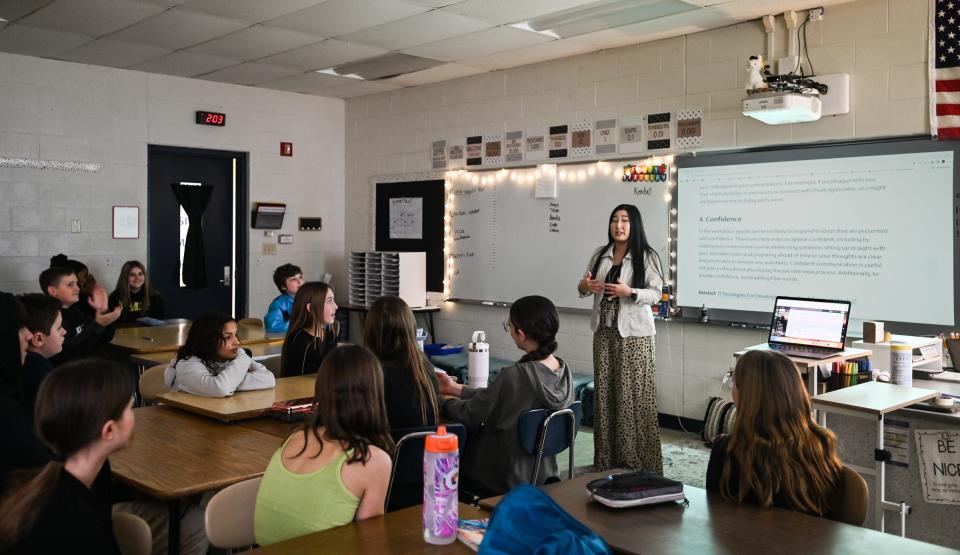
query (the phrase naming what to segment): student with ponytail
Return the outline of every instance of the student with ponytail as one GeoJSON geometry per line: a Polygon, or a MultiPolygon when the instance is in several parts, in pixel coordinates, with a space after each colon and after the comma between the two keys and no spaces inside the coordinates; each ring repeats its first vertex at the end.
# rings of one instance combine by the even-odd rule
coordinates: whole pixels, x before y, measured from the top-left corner
{"type": "MultiPolygon", "coordinates": [[[[553,354],[557,348],[556,335],[559,328],[559,318],[555,307],[549,299],[541,296],[526,296],[512,303],[504,328],[519,348],[527,353],[516,364],[502,369],[487,388],[471,388],[454,382],[446,374],[438,374],[441,394],[456,397],[443,402],[442,409],[447,416],[466,425],[471,435],[462,458],[462,480],[466,490],[481,496],[502,494],[517,484],[526,482],[532,474],[535,458],[523,450],[519,442],[517,424],[520,414],[528,410],[545,408],[557,411],[573,403],[571,372],[563,360],[553,354]]],[[[543,457],[539,474],[541,482],[559,476],[555,457],[543,457]]]]}
{"type": "Polygon", "coordinates": [[[77,551],[105,554],[120,553],[112,528],[109,455],[127,446],[133,433],[132,386],[127,370],[111,362],[87,359],[65,364],[47,376],[40,388],[36,402],[35,421],[40,438],[52,452],[53,460],[31,477],[6,491],[0,504],[0,553],[56,553],[77,551]]]}

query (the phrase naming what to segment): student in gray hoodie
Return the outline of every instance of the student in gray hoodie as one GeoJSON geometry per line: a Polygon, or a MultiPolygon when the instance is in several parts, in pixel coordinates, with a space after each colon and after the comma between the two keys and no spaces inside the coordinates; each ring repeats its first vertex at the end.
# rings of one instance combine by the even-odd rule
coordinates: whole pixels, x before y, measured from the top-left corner
{"type": "MultiPolygon", "coordinates": [[[[468,440],[461,461],[462,476],[465,489],[479,495],[496,495],[504,493],[516,484],[528,482],[532,474],[535,457],[524,451],[519,442],[517,425],[520,414],[528,410],[545,408],[555,410],[565,408],[573,402],[571,371],[563,360],[552,354],[557,349],[556,334],[559,328],[559,320],[555,306],[549,299],[541,296],[526,296],[514,302],[504,327],[519,348],[527,353],[514,365],[502,369],[487,388],[472,388],[455,383],[447,374],[438,373],[441,394],[454,397],[446,399],[442,405],[443,412],[451,419],[465,424],[468,429],[468,440]]],[[[544,457],[541,462],[539,477],[540,483],[559,474],[555,457],[544,457]]]]}

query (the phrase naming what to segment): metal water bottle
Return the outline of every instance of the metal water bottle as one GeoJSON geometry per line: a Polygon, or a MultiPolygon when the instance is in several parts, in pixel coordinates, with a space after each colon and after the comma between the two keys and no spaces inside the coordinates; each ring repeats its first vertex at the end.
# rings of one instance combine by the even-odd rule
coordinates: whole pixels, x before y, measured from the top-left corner
{"type": "Polygon", "coordinates": [[[445,426],[439,426],[436,432],[426,437],[424,452],[423,533],[424,541],[433,544],[448,544],[456,541],[458,528],[458,483],[459,467],[458,436],[447,432],[445,426]]]}
{"type": "Polygon", "coordinates": [[[487,387],[489,372],[489,346],[485,341],[485,332],[481,331],[473,331],[472,340],[468,345],[468,384],[470,387],[477,388],[487,387]]]}

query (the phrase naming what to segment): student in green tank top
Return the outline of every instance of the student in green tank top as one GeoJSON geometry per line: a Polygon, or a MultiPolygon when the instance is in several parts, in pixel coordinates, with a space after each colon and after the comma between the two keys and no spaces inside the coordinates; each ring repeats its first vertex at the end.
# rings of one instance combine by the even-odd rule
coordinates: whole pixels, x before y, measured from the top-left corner
{"type": "Polygon", "coordinates": [[[255,534],[258,545],[266,545],[383,514],[384,502],[389,483],[392,465],[390,455],[395,447],[389,432],[383,393],[382,371],[376,357],[365,347],[349,345],[334,350],[325,358],[317,374],[314,409],[301,430],[289,437],[271,459],[262,480],[255,506],[255,534]]]}

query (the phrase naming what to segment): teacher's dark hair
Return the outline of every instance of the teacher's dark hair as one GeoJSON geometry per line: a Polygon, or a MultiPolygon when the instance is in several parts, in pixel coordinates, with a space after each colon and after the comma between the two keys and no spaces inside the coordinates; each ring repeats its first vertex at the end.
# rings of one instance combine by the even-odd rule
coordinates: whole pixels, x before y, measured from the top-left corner
{"type": "Polygon", "coordinates": [[[649,243],[644,230],[641,214],[635,205],[627,204],[622,204],[615,207],[611,212],[607,225],[608,237],[608,243],[596,251],[591,272],[594,279],[599,279],[597,275],[602,254],[614,244],[614,240],[610,230],[610,222],[616,212],[622,210],[627,212],[630,222],[630,235],[628,241],[628,251],[631,255],[632,261],[632,281],[630,285],[633,288],[645,288],[649,285],[645,282],[645,263],[648,256],[656,259],[655,268],[662,274],[659,256],[649,243]]]}
{"type": "Polygon", "coordinates": [[[542,296],[527,296],[519,299],[510,306],[509,319],[514,329],[523,331],[526,337],[538,343],[538,349],[527,354],[518,362],[538,361],[542,360],[555,352],[558,347],[556,336],[559,329],[559,318],[554,304],[548,299],[542,296]]]}
{"type": "Polygon", "coordinates": [[[126,369],[115,362],[97,359],[84,359],[65,364],[54,371],[44,379],[38,393],[35,408],[35,425],[39,437],[50,450],[53,460],[38,471],[20,472],[14,476],[14,486],[7,489],[0,505],[0,551],[5,551],[30,531],[58,481],[66,460],[98,440],[104,425],[111,420],[120,420],[132,397],[133,385],[126,369]]]}

